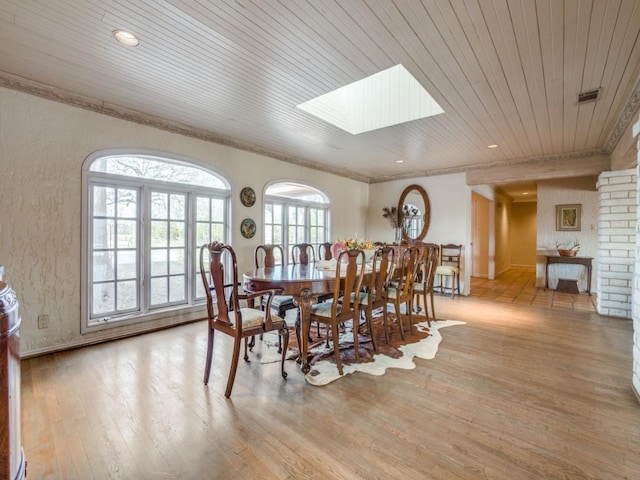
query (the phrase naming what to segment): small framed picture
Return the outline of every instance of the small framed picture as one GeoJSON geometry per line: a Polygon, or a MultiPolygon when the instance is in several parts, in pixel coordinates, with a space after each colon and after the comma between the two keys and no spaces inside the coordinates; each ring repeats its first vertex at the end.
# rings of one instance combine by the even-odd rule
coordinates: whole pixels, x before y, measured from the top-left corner
{"type": "Polygon", "coordinates": [[[556,205],[556,231],[581,231],[581,204],[571,204],[569,205],[556,205]]]}

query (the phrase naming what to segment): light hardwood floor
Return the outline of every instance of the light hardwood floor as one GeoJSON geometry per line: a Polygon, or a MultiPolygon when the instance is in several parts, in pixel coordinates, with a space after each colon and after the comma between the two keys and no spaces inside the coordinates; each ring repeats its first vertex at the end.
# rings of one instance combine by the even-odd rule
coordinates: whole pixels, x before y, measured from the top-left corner
{"type": "Polygon", "coordinates": [[[356,373],[322,388],[306,385],[295,363],[288,362],[289,380],[279,378],[278,364],[240,363],[232,399],[222,396],[229,365],[230,340],[218,336],[210,386],[201,384],[206,347],[206,324],[202,322],[91,347],[24,360],[22,364],[23,443],[28,461],[28,479],[438,479],[640,479],[640,406],[631,388],[632,322],[599,316],[593,313],[461,297],[436,296],[437,318],[463,320],[468,324],[441,329],[443,339],[435,360],[416,360],[416,370],[392,370],[380,378],[356,373]]]}

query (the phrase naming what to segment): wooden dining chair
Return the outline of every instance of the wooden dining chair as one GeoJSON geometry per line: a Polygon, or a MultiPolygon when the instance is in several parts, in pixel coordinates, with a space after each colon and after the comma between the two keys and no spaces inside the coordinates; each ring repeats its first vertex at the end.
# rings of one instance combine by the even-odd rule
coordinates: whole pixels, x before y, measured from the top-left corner
{"type": "Polygon", "coordinates": [[[429,312],[427,298],[429,298],[433,320],[436,320],[434,304],[434,286],[435,272],[439,262],[439,246],[435,244],[425,244],[423,247],[423,252],[420,264],[418,269],[421,273],[419,281],[414,282],[414,293],[416,310],[420,310],[420,297],[422,297],[424,309],[428,325],[431,326],[431,322],[429,312]]]}
{"type": "Polygon", "coordinates": [[[372,269],[369,282],[365,282],[366,288],[360,292],[359,305],[361,312],[364,312],[368,328],[371,334],[374,351],[378,351],[373,333],[373,312],[382,307],[383,315],[383,324],[387,343],[389,343],[388,330],[388,291],[393,273],[394,267],[395,252],[392,247],[386,246],[377,249],[374,255],[371,269],[372,269]]]}
{"type": "Polygon", "coordinates": [[[332,252],[332,248],[333,244],[330,242],[325,242],[318,245],[318,259],[327,261],[332,259],[333,257],[332,252]]]}
{"type": "MultiPolygon", "coordinates": [[[[258,245],[255,249],[254,254],[255,268],[269,268],[282,263],[284,258],[282,246],[275,244],[258,245]]],[[[276,309],[280,317],[285,318],[287,311],[293,309],[297,308],[294,302],[293,296],[289,295],[276,295],[272,300],[271,307],[276,309]]],[[[263,299],[260,304],[265,308],[266,299],[263,299]]]]}
{"type": "MultiPolygon", "coordinates": [[[[402,340],[406,340],[402,323],[401,306],[405,304],[406,310],[406,314],[409,318],[410,330],[410,334],[413,334],[413,288],[415,279],[416,271],[419,265],[420,250],[417,247],[413,246],[404,249],[400,255],[398,269],[396,269],[397,274],[394,279],[394,285],[388,289],[387,297],[388,303],[394,304],[395,318],[400,330],[402,340]]],[[[385,328],[385,334],[388,339],[389,336],[388,324],[385,328]]]]}
{"type": "Polygon", "coordinates": [[[450,281],[451,296],[453,299],[456,293],[460,296],[460,269],[462,245],[452,244],[445,244],[440,246],[440,263],[436,269],[435,274],[439,276],[439,289],[442,294],[448,287],[445,286],[444,279],[449,277],[450,281]]]}
{"type": "Polygon", "coordinates": [[[206,386],[209,382],[213,352],[215,331],[219,331],[234,338],[234,345],[230,369],[224,397],[230,397],[235,379],[239,359],[241,340],[245,339],[245,352],[244,359],[248,362],[247,347],[248,338],[272,331],[277,331],[283,345],[281,361],[281,374],[283,378],[287,377],[284,365],[289,339],[289,333],[284,319],[271,314],[271,303],[274,295],[281,292],[281,288],[247,294],[240,293],[239,287],[236,255],[232,247],[219,242],[201,245],[200,254],[200,270],[207,301],[208,325],[208,346],[203,381],[206,386]],[[267,297],[266,308],[262,310],[240,306],[240,301],[248,301],[260,297],[267,297]],[[225,262],[231,265],[232,283],[225,285],[225,262]],[[205,264],[205,251],[209,254],[209,269],[205,264]],[[231,294],[227,300],[226,287],[231,289],[231,294]]]}
{"type": "Polygon", "coordinates": [[[313,245],[306,243],[293,244],[291,251],[292,253],[291,258],[291,262],[295,265],[299,264],[306,265],[316,262],[315,251],[313,245]]]}
{"type": "MultiPolygon", "coordinates": [[[[294,264],[308,265],[316,262],[315,249],[314,251],[313,245],[306,243],[292,245],[292,263],[294,264]]],[[[330,294],[318,295],[317,302],[324,302],[332,299],[334,295],[330,294]]],[[[320,324],[316,324],[317,337],[321,338],[320,324]]],[[[329,255],[331,255],[331,250],[329,247],[329,255]]],[[[331,245],[328,241],[329,245],[331,245]]],[[[326,257],[326,250],[325,255],[326,257]]]]}
{"type": "Polygon", "coordinates": [[[340,375],[344,375],[339,348],[339,325],[351,320],[354,326],[354,345],[356,361],[359,361],[359,348],[357,331],[359,320],[359,304],[357,300],[362,284],[365,265],[363,251],[355,249],[341,252],[337,260],[335,281],[332,301],[320,303],[313,305],[310,318],[311,322],[318,322],[324,324],[331,329],[332,340],[337,367],[340,375]]]}

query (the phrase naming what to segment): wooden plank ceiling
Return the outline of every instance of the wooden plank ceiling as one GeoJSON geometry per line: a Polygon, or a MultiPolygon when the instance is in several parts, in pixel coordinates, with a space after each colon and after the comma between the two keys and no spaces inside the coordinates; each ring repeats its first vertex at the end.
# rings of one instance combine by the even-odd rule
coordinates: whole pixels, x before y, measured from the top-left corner
{"type": "Polygon", "coordinates": [[[0,85],[15,88],[160,125],[301,164],[371,182],[572,154],[570,158],[611,152],[630,110],[637,111],[637,83],[640,72],[640,2],[632,0],[420,0],[215,0],[0,0],[0,85]],[[427,89],[444,110],[444,114],[353,136],[294,107],[298,104],[400,63],[427,89]],[[135,48],[120,46],[111,35],[114,29],[126,29],[138,35],[141,44],[135,48]],[[601,87],[601,98],[595,102],[577,105],[577,93],[601,87]]]}

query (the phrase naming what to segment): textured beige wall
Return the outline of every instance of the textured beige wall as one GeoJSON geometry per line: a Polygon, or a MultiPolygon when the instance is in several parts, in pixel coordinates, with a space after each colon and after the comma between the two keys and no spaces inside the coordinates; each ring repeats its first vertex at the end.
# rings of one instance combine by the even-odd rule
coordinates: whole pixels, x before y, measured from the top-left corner
{"type": "MultiPolygon", "coordinates": [[[[536,281],[538,286],[544,286],[545,254],[557,254],[556,246],[557,242],[570,243],[577,239],[581,246],[579,256],[593,257],[593,272],[597,272],[598,245],[597,241],[598,215],[599,201],[594,178],[589,177],[571,180],[545,181],[538,183],[537,225],[537,268],[536,281]],[[556,206],[562,204],[582,204],[582,210],[581,232],[556,231],[556,206]]],[[[581,292],[586,290],[586,276],[584,267],[577,265],[555,265],[550,269],[549,280],[549,288],[555,288],[558,278],[579,278],[578,285],[581,292]]],[[[592,275],[592,292],[596,289],[595,275],[592,275]]]]}
{"type": "Polygon", "coordinates": [[[369,196],[369,211],[367,219],[367,237],[375,240],[391,242],[395,239],[393,231],[386,219],[382,217],[382,207],[396,205],[405,187],[412,184],[420,184],[428,194],[431,207],[431,217],[430,226],[424,241],[440,244],[447,243],[456,243],[464,245],[463,260],[463,274],[461,278],[461,287],[464,293],[468,295],[469,276],[470,268],[465,267],[471,263],[469,243],[471,235],[471,189],[466,184],[466,177],[464,173],[454,174],[394,181],[370,185],[369,196]]]}
{"type": "Polygon", "coordinates": [[[512,204],[511,213],[511,261],[512,266],[536,266],[537,218],[537,206],[536,202],[516,202],[512,204]]]}
{"type": "Polygon", "coordinates": [[[83,162],[93,152],[104,149],[125,148],[147,149],[181,156],[211,167],[226,177],[232,184],[232,242],[238,253],[241,271],[250,268],[253,262],[253,248],[261,242],[262,212],[258,206],[247,208],[241,205],[238,194],[243,187],[250,186],[261,196],[266,184],[273,180],[296,180],[312,184],[327,193],[332,202],[331,229],[333,237],[344,236],[354,231],[363,231],[368,204],[368,185],[348,179],[297,166],[270,158],[175,134],[87,111],[0,87],[0,193],[2,200],[0,211],[0,264],[5,265],[5,279],[19,295],[22,316],[21,345],[23,354],[37,353],[53,349],[90,343],[182,320],[175,316],[158,322],[118,328],[85,335],[80,335],[81,235],[81,173],[83,162]],[[239,225],[244,217],[252,217],[259,226],[259,233],[253,240],[243,239],[239,233],[239,225]],[[37,330],[38,314],[50,314],[49,329],[37,330]]]}
{"type": "Polygon", "coordinates": [[[495,277],[503,273],[511,267],[511,252],[510,231],[511,227],[510,222],[512,202],[501,194],[497,194],[495,208],[495,277]]]}

